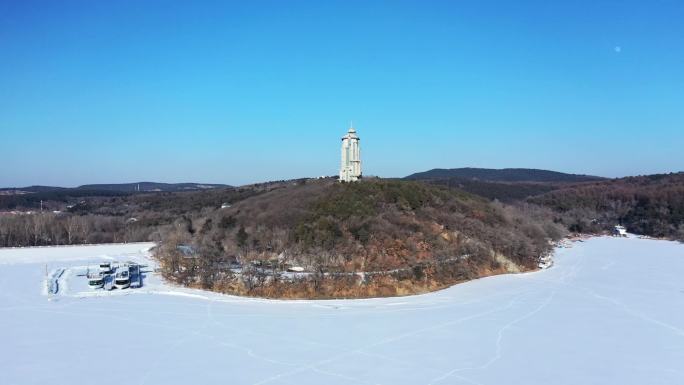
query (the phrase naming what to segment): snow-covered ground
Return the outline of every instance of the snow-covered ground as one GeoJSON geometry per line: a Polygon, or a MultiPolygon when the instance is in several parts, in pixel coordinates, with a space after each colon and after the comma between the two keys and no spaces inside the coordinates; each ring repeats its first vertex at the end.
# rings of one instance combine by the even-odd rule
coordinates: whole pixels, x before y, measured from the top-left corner
{"type": "Polygon", "coordinates": [[[673,242],[605,237],[591,239],[557,251],[553,267],[540,272],[492,277],[459,285],[436,293],[412,297],[341,301],[273,301],[232,297],[172,287],[150,272],[142,289],[114,291],[112,295],[88,296],[72,282],[82,277],[68,273],[103,260],[131,260],[148,264],[145,244],[0,250],[0,384],[303,384],[684,384],[684,246],[673,242]],[[65,269],[57,281],[67,283],[52,296],[44,295],[46,262],[50,273],[65,269]]]}

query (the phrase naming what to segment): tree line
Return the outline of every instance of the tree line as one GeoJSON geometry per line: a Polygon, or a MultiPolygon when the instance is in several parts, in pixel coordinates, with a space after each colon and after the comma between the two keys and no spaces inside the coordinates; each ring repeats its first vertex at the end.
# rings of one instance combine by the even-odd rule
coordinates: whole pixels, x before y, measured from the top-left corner
{"type": "Polygon", "coordinates": [[[11,247],[82,244],[131,242],[144,241],[154,239],[154,228],[140,226],[133,223],[127,223],[122,217],[44,213],[35,213],[20,215],[0,215],[0,247],[11,247]]]}
{"type": "Polygon", "coordinates": [[[622,224],[632,233],[684,241],[684,173],[673,173],[625,178],[566,187],[528,199],[530,203],[538,204],[551,209],[557,214],[557,220],[572,231],[592,233],[604,231],[617,224],[622,224]]]}

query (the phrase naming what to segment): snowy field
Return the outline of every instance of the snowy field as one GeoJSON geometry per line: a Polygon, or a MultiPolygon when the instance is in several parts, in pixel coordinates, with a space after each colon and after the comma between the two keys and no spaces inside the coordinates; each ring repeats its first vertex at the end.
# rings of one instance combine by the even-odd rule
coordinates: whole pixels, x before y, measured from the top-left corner
{"type": "Polygon", "coordinates": [[[166,286],[154,273],[148,273],[143,288],[108,292],[96,296],[78,283],[78,269],[105,260],[132,261],[149,264],[145,244],[19,249],[0,249],[0,384],[82,384],[406,384],[684,384],[684,245],[664,241],[606,238],[574,243],[572,248],[557,250],[554,267],[540,272],[485,278],[426,295],[387,299],[316,301],[272,301],[231,297],[166,286]],[[57,295],[47,296],[44,287],[46,265],[49,274],[63,268],[57,295]]]}

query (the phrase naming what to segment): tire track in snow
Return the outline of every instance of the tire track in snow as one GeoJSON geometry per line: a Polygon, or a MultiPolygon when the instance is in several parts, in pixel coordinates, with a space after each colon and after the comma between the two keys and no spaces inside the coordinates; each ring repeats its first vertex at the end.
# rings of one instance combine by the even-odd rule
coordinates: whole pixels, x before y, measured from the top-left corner
{"type": "Polygon", "coordinates": [[[503,311],[512,307],[518,299],[532,290],[528,290],[516,296],[504,306],[494,309],[463,317],[436,325],[404,333],[391,337],[383,339],[377,342],[338,354],[323,360],[318,361],[310,364],[301,366],[292,370],[277,374],[255,383],[253,385],[260,385],[269,383],[310,369],[314,369],[322,365],[334,362],[342,358],[353,354],[360,353],[368,349],[387,344],[428,331],[435,330],[492,314],[503,311]]]}
{"type": "Polygon", "coordinates": [[[435,378],[430,381],[430,385],[438,383],[452,376],[456,373],[467,370],[483,369],[487,368],[502,358],[502,349],[505,332],[512,327],[517,324],[532,317],[543,310],[547,306],[551,303],[556,294],[556,290],[554,290],[542,303],[533,310],[513,320],[506,324],[498,330],[497,335],[495,354],[492,358],[482,365],[469,367],[457,368],[445,373],[441,376],[435,378]]]}
{"type": "MultiPolygon", "coordinates": [[[[165,349],[163,354],[157,357],[157,359],[152,363],[147,371],[143,374],[138,382],[138,385],[145,385],[152,374],[158,368],[160,364],[170,356],[172,352],[176,350],[193,336],[199,335],[201,330],[206,329],[209,325],[209,319],[207,316],[207,319],[203,325],[198,328],[194,330],[170,344],[169,348],[165,349]]],[[[211,311],[212,302],[208,302],[206,308],[208,315],[211,311]]]]}

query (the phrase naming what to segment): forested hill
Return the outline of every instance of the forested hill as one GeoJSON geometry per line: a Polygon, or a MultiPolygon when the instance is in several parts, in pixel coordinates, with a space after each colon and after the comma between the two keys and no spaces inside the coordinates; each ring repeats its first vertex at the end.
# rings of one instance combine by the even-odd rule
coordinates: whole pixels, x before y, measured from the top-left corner
{"type": "Polygon", "coordinates": [[[62,190],[66,190],[69,188],[61,187],[51,186],[33,185],[35,186],[19,187],[10,187],[0,188],[0,195],[10,195],[32,193],[46,192],[62,190]]]}
{"type": "Polygon", "coordinates": [[[133,194],[156,193],[167,193],[201,191],[230,188],[230,186],[217,184],[183,183],[168,184],[170,183],[141,182],[139,183],[107,184],[98,184],[84,185],[73,188],[46,186],[33,186],[17,188],[0,188],[0,210],[35,210],[40,208],[42,203],[51,210],[64,210],[66,205],[73,205],[80,202],[83,198],[98,197],[116,197],[133,194]]]}
{"type": "Polygon", "coordinates": [[[134,183],[108,184],[92,184],[79,186],[78,189],[112,191],[128,191],[132,192],[139,191],[147,191],[170,192],[203,190],[210,189],[232,187],[227,185],[221,184],[186,183],[169,183],[147,182],[136,182],[134,183]]]}
{"type": "Polygon", "coordinates": [[[684,172],[630,177],[592,183],[588,183],[566,186],[544,194],[529,198],[527,202],[544,206],[560,213],[559,218],[571,231],[582,232],[594,232],[607,229],[619,223],[625,225],[630,232],[658,237],[665,237],[673,239],[684,240],[684,172]]]}
{"type": "Polygon", "coordinates": [[[103,184],[88,184],[75,187],[39,186],[15,187],[10,187],[0,188],[0,194],[5,195],[35,193],[41,193],[70,190],[105,191],[132,192],[169,192],[192,191],[232,187],[224,184],[188,183],[170,183],[148,182],[133,182],[131,183],[103,184]]]}
{"type": "Polygon", "coordinates": [[[553,223],[551,216],[530,206],[523,210],[500,204],[454,189],[411,181],[367,179],[359,183],[344,184],[331,180],[305,180],[235,202],[230,208],[199,213],[162,232],[162,246],[157,252],[165,277],[179,283],[230,293],[272,297],[320,298],[382,296],[424,292],[485,275],[536,268],[542,256],[552,250],[550,241],[560,239],[565,229],[553,223]],[[294,282],[267,279],[288,266],[298,266],[311,273],[294,282]],[[198,255],[195,259],[179,255],[177,244],[191,244],[198,255]],[[242,267],[241,279],[235,278],[228,269],[236,264],[242,267]]]}
{"type": "Polygon", "coordinates": [[[554,182],[579,182],[596,181],[606,179],[595,176],[572,174],[546,170],[518,168],[492,169],[480,168],[465,168],[443,169],[436,168],[428,171],[415,173],[405,177],[405,179],[414,180],[424,180],[447,179],[453,178],[477,180],[495,182],[543,182],[547,183],[554,182]]]}

